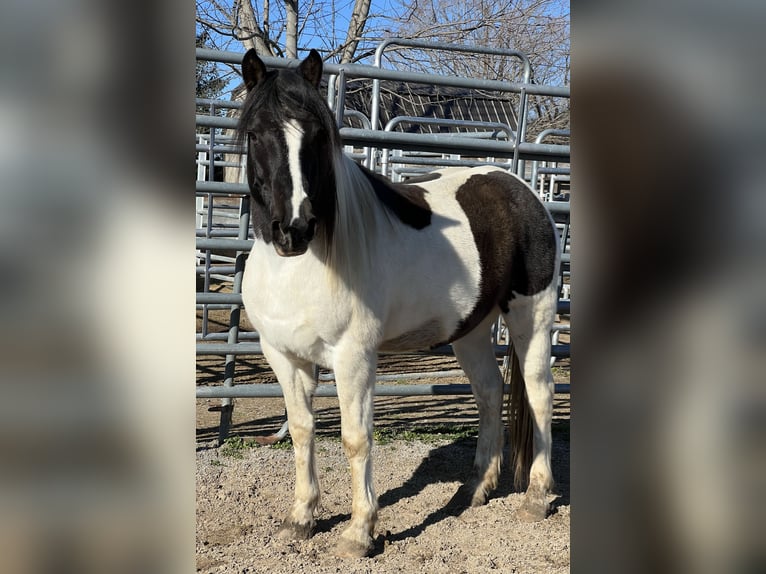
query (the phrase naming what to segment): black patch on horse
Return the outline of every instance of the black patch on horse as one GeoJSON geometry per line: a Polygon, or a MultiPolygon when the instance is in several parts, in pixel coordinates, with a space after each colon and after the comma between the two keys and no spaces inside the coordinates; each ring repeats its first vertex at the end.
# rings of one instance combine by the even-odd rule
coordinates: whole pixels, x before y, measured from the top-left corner
{"type": "Polygon", "coordinates": [[[516,294],[532,295],[540,292],[549,286],[554,277],[557,242],[556,234],[546,209],[527,186],[511,175],[501,172],[471,176],[457,191],[456,198],[468,218],[480,258],[481,274],[480,296],[471,314],[461,322],[451,341],[473,330],[498,304],[503,312],[508,312],[508,303],[516,294]],[[504,233],[498,233],[497,225],[504,225],[504,233]]]}
{"type": "Polygon", "coordinates": [[[358,166],[370,183],[378,199],[401,221],[405,224],[416,229],[422,229],[430,225],[432,212],[428,203],[425,198],[426,190],[418,186],[410,184],[394,184],[383,177],[370,171],[362,166],[358,166]]]}

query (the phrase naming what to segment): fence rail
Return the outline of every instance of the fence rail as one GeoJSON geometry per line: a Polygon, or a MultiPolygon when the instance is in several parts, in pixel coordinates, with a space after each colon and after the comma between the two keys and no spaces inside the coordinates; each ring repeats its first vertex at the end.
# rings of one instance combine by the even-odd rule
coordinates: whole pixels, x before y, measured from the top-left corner
{"type": "MultiPolygon", "coordinates": [[[[347,78],[354,78],[388,80],[399,82],[479,89],[488,91],[511,92],[519,93],[523,87],[528,95],[543,95],[570,98],[570,91],[568,87],[564,87],[480,79],[392,70],[372,66],[356,64],[336,64],[327,62],[323,66],[323,74],[328,75],[337,75],[342,69],[347,78]]],[[[240,65],[242,61],[243,53],[227,51],[218,51],[202,48],[196,48],[196,59],[210,61],[240,65]]],[[[287,69],[296,68],[301,60],[259,56],[268,68],[287,69]]]]}

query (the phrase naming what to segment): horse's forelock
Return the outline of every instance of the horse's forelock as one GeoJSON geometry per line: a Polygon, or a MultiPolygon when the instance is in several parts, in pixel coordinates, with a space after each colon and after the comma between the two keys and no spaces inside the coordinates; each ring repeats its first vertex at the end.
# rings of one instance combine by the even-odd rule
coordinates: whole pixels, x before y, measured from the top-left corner
{"type": "Polygon", "coordinates": [[[243,106],[236,132],[237,142],[240,147],[244,144],[248,130],[256,113],[263,110],[271,117],[287,120],[310,121],[317,121],[331,139],[333,146],[338,143],[339,137],[333,116],[320,92],[291,70],[271,71],[264,81],[248,94],[243,106]]]}
{"type": "Polygon", "coordinates": [[[245,142],[248,130],[257,112],[262,109],[272,109],[278,102],[275,97],[276,96],[274,88],[277,73],[272,71],[267,74],[265,79],[254,89],[248,92],[243,105],[236,130],[236,138],[237,144],[241,147],[245,142]]]}

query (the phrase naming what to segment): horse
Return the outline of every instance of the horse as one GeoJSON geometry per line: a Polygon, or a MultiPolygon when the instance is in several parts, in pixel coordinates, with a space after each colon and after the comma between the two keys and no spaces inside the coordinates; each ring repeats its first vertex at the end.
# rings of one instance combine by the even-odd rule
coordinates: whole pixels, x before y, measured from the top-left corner
{"type": "Polygon", "coordinates": [[[545,519],[553,480],[551,468],[551,426],[554,386],[549,362],[551,346],[550,333],[556,312],[559,247],[555,225],[541,201],[521,178],[494,167],[439,170],[413,183],[395,184],[353,162],[343,151],[339,131],[319,88],[323,70],[322,58],[314,50],[294,68],[269,71],[252,48],[243,57],[241,69],[247,93],[238,126],[239,139],[247,154],[246,169],[255,239],[245,267],[241,292],[246,313],[260,336],[261,347],[283,390],[296,466],[294,502],[276,534],[280,538],[298,540],[312,536],[320,493],[315,452],[315,422],[311,401],[316,387],[314,364],[334,370],[341,415],[341,439],[352,477],[352,515],[334,550],[341,557],[363,557],[373,552],[378,506],[372,478],[373,414],[377,353],[422,350],[451,343],[455,356],[470,381],[479,410],[479,430],[473,470],[447,506],[458,513],[470,506],[483,505],[498,484],[504,447],[502,408],[504,384],[490,335],[491,327],[500,312],[508,325],[524,384],[520,408],[526,412],[531,430],[524,477],[528,485],[518,515],[526,521],[545,519]]]}

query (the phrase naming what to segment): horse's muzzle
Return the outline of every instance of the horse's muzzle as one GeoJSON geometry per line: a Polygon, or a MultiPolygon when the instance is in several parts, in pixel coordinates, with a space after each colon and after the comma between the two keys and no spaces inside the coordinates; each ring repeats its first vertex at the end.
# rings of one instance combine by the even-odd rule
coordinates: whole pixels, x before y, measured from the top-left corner
{"type": "Polygon", "coordinates": [[[285,257],[290,257],[304,254],[308,249],[310,241],[314,238],[316,226],[316,220],[312,218],[305,222],[297,219],[290,225],[285,227],[280,222],[276,221],[272,222],[273,239],[275,249],[278,255],[285,257]]]}

